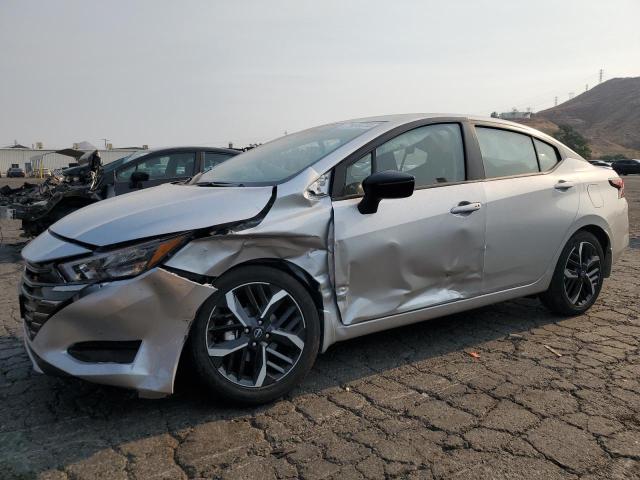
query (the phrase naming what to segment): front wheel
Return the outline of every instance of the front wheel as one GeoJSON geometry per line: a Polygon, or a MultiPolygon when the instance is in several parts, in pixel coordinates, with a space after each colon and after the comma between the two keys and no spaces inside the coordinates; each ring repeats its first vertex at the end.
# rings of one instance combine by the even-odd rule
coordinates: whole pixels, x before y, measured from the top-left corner
{"type": "Polygon", "coordinates": [[[604,257],[602,246],[594,235],[585,231],[579,231],[570,238],[563,250],[558,261],[549,289],[539,296],[542,302],[550,310],[563,315],[578,315],[589,309],[597,299],[603,284],[602,264],[604,257]]]}
{"type": "Polygon", "coordinates": [[[308,291],[294,278],[280,270],[261,266],[239,268],[221,277],[214,285],[219,290],[208,299],[200,310],[193,326],[190,348],[198,374],[214,395],[245,404],[257,404],[269,402],[282,396],[300,382],[313,365],[320,346],[320,323],[317,309],[308,291]]]}

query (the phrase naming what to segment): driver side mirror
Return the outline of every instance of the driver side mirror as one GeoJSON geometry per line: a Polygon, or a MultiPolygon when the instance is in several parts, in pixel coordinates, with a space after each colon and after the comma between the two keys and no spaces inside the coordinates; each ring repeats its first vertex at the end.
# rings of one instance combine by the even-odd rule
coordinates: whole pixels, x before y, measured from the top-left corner
{"type": "Polygon", "coordinates": [[[411,196],[414,190],[415,183],[415,179],[412,175],[394,170],[388,170],[372,174],[363,180],[362,185],[364,196],[358,206],[358,210],[363,214],[377,213],[379,203],[382,199],[403,198],[411,196]]]}
{"type": "Polygon", "coordinates": [[[148,172],[136,171],[131,174],[130,180],[131,188],[142,188],[142,182],[148,181],[150,179],[148,172]]]}

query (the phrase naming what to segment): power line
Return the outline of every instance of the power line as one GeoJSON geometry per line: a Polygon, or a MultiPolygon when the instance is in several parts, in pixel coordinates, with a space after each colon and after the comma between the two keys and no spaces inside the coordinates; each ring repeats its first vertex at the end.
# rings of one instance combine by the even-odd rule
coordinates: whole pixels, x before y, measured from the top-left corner
{"type": "MultiPolygon", "coordinates": [[[[553,88],[555,89],[540,93],[535,97],[531,97],[514,102],[511,104],[520,105],[531,105],[535,108],[540,105],[550,105],[554,94],[556,94],[559,88],[553,88]]],[[[594,80],[597,78],[597,74],[592,74],[587,77],[578,80],[576,83],[589,82],[594,80]]]]}
{"type": "MultiPolygon", "coordinates": [[[[552,105],[557,106],[559,101],[557,95],[553,96],[553,103],[551,99],[551,94],[556,92],[552,90],[542,94],[534,99],[528,99],[511,103],[517,105],[532,105],[533,111],[539,111],[539,107],[543,107],[547,108],[552,105]]],[[[585,92],[589,91],[589,85],[592,81],[601,84],[604,78],[604,69],[600,68],[597,73],[591,75],[581,80],[585,82],[585,92]]],[[[575,95],[575,91],[573,91],[568,93],[568,99],[571,100],[575,95]]]]}

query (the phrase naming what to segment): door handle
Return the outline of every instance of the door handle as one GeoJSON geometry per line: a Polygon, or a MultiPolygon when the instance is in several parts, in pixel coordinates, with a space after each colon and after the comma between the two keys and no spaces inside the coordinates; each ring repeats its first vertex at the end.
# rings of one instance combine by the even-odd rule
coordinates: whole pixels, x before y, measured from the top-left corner
{"type": "Polygon", "coordinates": [[[456,206],[450,209],[450,213],[455,214],[469,214],[480,209],[482,205],[480,202],[471,202],[463,201],[456,206]]]}
{"type": "Polygon", "coordinates": [[[559,180],[553,187],[557,190],[564,191],[574,187],[576,185],[572,182],[563,180],[559,180]]]}

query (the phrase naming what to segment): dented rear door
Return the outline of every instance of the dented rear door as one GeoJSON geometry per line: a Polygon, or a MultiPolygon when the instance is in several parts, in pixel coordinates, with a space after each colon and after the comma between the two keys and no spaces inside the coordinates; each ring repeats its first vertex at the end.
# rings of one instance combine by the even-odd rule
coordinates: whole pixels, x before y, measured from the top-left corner
{"type": "Polygon", "coordinates": [[[416,190],[410,198],[381,200],[377,213],[364,215],[357,210],[358,198],[334,200],[334,259],[336,296],[343,323],[353,324],[372,319],[420,309],[472,297],[481,294],[485,237],[484,191],[480,182],[459,183],[416,190]],[[477,209],[457,207],[474,204],[477,209]]]}

